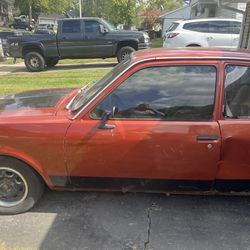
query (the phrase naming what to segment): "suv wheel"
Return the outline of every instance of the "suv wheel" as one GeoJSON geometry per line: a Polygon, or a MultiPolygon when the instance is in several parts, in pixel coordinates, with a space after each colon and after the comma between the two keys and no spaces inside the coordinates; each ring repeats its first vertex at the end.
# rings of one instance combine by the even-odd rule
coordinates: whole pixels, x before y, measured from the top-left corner
{"type": "Polygon", "coordinates": [[[132,52],[133,53],[135,50],[135,49],[129,46],[125,46],[125,47],[120,48],[117,54],[117,55],[118,62],[120,62],[128,58],[132,52]]]}
{"type": "Polygon", "coordinates": [[[49,67],[54,67],[59,61],[59,59],[57,58],[48,58],[50,59],[45,59],[45,64],[49,67]]]}
{"type": "Polygon", "coordinates": [[[45,66],[45,61],[44,57],[40,54],[36,52],[30,52],[26,54],[24,60],[27,70],[33,72],[38,72],[44,70],[45,66]]]}
{"type": "Polygon", "coordinates": [[[44,184],[40,177],[30,167],[23,163],[18,160],[12,159],[1,158],[0,159],[0,214],[16,214],[20,213],[25,212],[32,208],[42,195],[44,188],[44,184]]]}

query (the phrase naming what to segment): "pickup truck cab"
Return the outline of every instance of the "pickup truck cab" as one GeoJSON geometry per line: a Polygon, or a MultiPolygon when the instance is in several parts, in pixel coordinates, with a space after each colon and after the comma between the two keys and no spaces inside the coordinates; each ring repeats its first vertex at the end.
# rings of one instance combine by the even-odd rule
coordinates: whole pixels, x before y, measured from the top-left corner
{"type": "Polygon", "coordinates": [[[24,58],[26,66],[29,71],[42,71],[46,65],[47,66],[51,67],[56,65],[59,60],[69,58],[102,58],[117,57],[119,62],[123,60],[131,53],[137,50],[142,49],[149,48],[151,45],[148,35],[146,33],[135,31],[124,31],[118,30],[111,24],[105,20],[100,18],[84,18],[80,19],[67,19],[59,20],[57,34],[47,34],[39,35],[39,34],[18,38],[9,38],[10,48],[10,54],[16,58],[24,58]]]}

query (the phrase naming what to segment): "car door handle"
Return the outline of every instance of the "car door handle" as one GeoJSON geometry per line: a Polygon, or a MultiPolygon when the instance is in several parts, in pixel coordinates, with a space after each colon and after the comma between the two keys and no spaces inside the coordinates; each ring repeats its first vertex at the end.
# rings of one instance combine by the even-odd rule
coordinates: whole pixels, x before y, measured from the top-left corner
{"type": "Polygon", "coordinates": [[[196,141],[212,141],[217,140],[220,138],[218,136],[214,135],[209,136],[205,135],[198,135],[196,139],[198,140],[196,141]]]}
{"type": "Polygon", "coordinates": [[[213,39],[213,37],[208,37],[206,38],[208,41],[213,39]]]}

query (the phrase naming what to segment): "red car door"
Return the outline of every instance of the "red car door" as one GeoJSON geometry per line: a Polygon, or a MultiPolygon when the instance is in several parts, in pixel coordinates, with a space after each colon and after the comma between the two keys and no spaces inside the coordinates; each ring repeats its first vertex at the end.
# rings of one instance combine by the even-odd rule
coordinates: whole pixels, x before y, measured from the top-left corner
{"type": "Polygon", "coordinates": [[[219,121],[222,133],[222,150],[221,159],[218,170],[216,185],[218,190],[227,191],[241,191],[250,190],[250,159],[249,155],[250,149],[250,77],[250,62],[234,61],[225,63],[225,70],[224,101],[224,111],[220,113],[224,114],[219,121]]]}
{"type": "Polygon", "coordinates": [[[66,141],[66,152],[67,166],[72,185],[79,188],[89,188],[137,190],[145,189],[152,190],[208,190],[214,181],[220,154],[220,132],[216,117],[216,110],[217,100],[215,96],[216,90],[217,68],[216,62],[194,62],[185,62],[145,64],[133,69],[128,77],[122,82],[117,81],[106,96],[96,101],[89,110],[84,113],[82,117],[74,121],[67,132],[66,141]],[[109,129],[100,126],[100,120],[104,113],[114,109],[112,118],[106,123],[109,129]]]}

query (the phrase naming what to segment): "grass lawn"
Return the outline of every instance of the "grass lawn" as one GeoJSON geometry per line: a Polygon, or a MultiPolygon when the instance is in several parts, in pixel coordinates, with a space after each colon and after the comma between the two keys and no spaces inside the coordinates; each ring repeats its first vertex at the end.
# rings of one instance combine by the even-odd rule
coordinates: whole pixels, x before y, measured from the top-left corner
{"type": "Polygon", "coordinates": [[[14,30],[16,29],[8,28],[10,27],[0,26],[0,31],[3,30],[14,30]]]}
{"type": "Polygon", "coordinates": [[[162,38],[155,38],[157,39],[153,39],[151,40],[152,44],[152,47],[155,48],[159,48],[163,46],[163,42],[162,38]]]}
{"type": "MultiPolygon", "coordinates": [[[[1,64],[4,65],[14,65],[14,61],[13,60],[15,59],[12,58],[7,59],[6,61],[0,62],[0,66],[1,64]]],[[[23,60],[21,59],[17,59],[16,62],[17,63],[23,62],[23,60]]]]}
{"type": "Polygon", "coordinates": [[[51,71],[44,72],[38,73],[25,73],[17,74],[19,73],[5,75],[0,77],[0,96],[20,92],[27,90],[44,89],[49,88],[72,87],[80,87],[94,80],[100,79],[104,74],[111,69],[89,69],[87,70],[72,70],[55,72],[51,71]]]}

